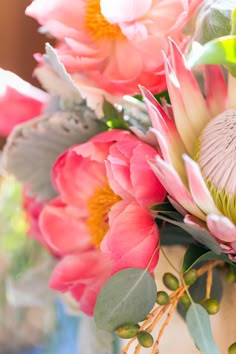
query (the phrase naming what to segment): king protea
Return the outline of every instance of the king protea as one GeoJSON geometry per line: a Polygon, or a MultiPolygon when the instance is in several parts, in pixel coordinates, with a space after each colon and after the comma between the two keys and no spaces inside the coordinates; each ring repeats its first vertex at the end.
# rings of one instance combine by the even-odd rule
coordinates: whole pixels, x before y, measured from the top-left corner
{"type": "Polygon", "coordinates": [[[143,93],[153,125],[153,131],[158,141],[161,152],[155,159],[150,161],[151,167],[169,194],[169,198],[176,209],[184,215],[184,223],[196,230],[202,230],[217,241],[223,252],[228,254],[231,260],[236,261],[236,81],[229,73],[226,84],[221,68],[215,65],[203,67],[205,89],[203,95],[191,71],[188,67],[184,56],[174,43],[170,41],[171,55],[169,59],[165,58],[165,68],[167,84],[172,107],[172,111],[163,109],[147,90],[142,89],[143,93]]]}

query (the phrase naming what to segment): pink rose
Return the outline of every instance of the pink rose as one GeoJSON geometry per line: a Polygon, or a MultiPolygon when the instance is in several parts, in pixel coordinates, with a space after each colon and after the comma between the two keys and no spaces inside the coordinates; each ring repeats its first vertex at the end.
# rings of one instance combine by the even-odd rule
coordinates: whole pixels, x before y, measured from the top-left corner
{"type": "Polygon", "coordinates": [[[32,119],[40,115],[44,106],[48,100],[48,95],[44,92],[31,85],[23,80],[13,73],[2,69],[0,69],[0,135],[8,136],[12,130],[16,125],[32,119]]]}
{"type": "Polygon", "coordinates": [[[201,4],[203,0],[115,0],[94,0],[72,0],[69,7],[67,0],[35,0],[26,8],[26,14],[33,17],[59,40],[61,44],[58,48],[58,52],[63,62],[70,73],[79,72],[86,72],[89,78],[93,79],[101,88],[114,95],[118,95],[139,93],[138,84],[143,85],[153,92],[159,92],[166,88],[162,54],[162,50],[168,52],[167,38],[171,36],[176,42],[183,46],[186,39],[182,33],[183,28],[196,8],[201,4]]]}
{"type": "Polygon", "coordinates": [[[111,275],[120,270],[130,267],[146,268],[149,264],[149,271],[152,272],[158,260],[158,246],[159,234],[158,229],[149,210],[149,206],[164,201],[165,191],[146,161],[147,158],[153,158],[157,155],[157,151],[127,131],[114,130],[99,134],[86,143],[72,147],[59,158],[53,167],[53,181],[59,193],[59,197],[48,203],[41,214],[40,223],[44,238],[51,249],[60,256],[61,260],[54,271],[51,280],[51,286],[60,291],[70,291],[75,298],[80,302],[81,309],[88,314],[92,315],[98,292],[111,275]]]}

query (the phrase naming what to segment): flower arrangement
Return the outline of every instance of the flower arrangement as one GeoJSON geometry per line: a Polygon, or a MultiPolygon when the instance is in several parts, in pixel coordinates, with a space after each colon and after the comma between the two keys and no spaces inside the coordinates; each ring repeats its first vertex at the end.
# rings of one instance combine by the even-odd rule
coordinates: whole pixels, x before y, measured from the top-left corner
{"type": "Polygon", "coordinates": [[[112,0],[71,0],[70,4],[63,0],[35,0],[26,8],[26,14],[36,19],[42,26],[40,30],[54,36],[57,41],[55,48],[46,43],[46,54],[36,53],[37,66],[34,72],[43,89],[37,89],[13,74],[1,69],[0,132],[8,138],[2,156],[3,174],[12,174],[22,185],[23,206],[27,214],[29,226],[28,234],[43,246],[56,262],[50,278],[50,287],[73,298],[77,309],[94,318],[97,328],[107,332],[115,332],[121,339],[128,339],[121,350],[122,354],[140,353],[145,347],[152,354],[161,353],[160,342],[176,311],[183,317],[198,353],[219,354],[221,349],[230,354],[236,353],[236,337],[230,338],[227,347],[220,347],[211,328],[209,316],[218,313],[221,301],[228,292],[235,292],[236,274],[236,167],[235,152],[236,130],[236,7],[235,1],[179,0],[112,0]],[[159,262],[162,256],[169,264],[171,271],[162,271],[159,262]],[[182,251],[181,262],[172,255],[180,246],[182,251]],[[230,287],[222,292],[222,282],[227,281],[230,287]]]}

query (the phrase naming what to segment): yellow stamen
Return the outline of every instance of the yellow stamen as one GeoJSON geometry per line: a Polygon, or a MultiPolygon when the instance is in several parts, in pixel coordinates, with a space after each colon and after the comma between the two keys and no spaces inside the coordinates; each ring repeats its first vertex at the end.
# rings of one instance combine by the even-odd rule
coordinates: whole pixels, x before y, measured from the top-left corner
{"type": "Polygon", "coordinates": [[[119,26],[118,25],[114,25],[108,22],[105,17],[101,14],[100,1],[101,0],[88,0],[86,1],[86,5],[85,26],[86,28],[94,40],[103,39],[107,39],[112,40],[120,38],[120,39],[125,38],[119,26]]]}
{"type": "Polygon", "coordinates": [[[109,229],[108,214],[112,206],[122,199],[112,191],[107,181],[106,181],[102,187],[98,187],[93,194],[89,199],[87,206],[88,206],[88,210],[89,216],[86,223],[92,239],[92,243],[97,247],[99,247],[102,240],[105,235],[109,229]]]}

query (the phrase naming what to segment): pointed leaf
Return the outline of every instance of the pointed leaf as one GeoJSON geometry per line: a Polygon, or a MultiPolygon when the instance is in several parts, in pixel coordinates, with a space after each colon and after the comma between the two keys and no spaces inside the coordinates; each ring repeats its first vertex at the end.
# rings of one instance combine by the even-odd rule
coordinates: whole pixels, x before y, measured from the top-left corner
{"type": "Polygon", "coordinates": [[[204,354],[220,354],[219,350],[216,345],[213,338],[211,328],[209,317],[207,312],[201,305],[193,303],[188,310],[186,316],[186,321],[188,329],[198,349],[204,354]]]}
{"type": "Polygon", "coordinates": [[[104,330],[111,331],[115,330],[118,327],[126,323],[135,324],[143,320],[152,309],[155,303],[157,288],[154,280],[147,270],[136,268],[128,268],[117,273],[107,282],[99,293],[94,313],[95,321],[98,327],[104,330]]]}

